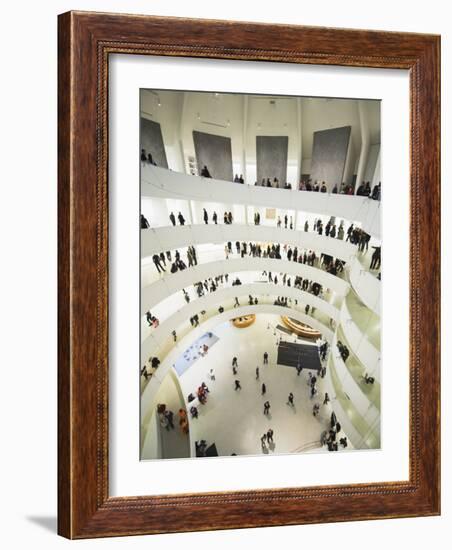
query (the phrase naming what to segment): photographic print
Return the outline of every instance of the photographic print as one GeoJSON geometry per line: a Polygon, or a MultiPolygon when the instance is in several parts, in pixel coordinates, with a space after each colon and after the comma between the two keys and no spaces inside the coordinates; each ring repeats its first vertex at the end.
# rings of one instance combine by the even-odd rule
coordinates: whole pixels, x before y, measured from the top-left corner
{"type": "Polygon", "coordinates": [[[381,448],[380,286],[381,282],[381,178],[380,101],[359,99],[140,89],[140,262],[140,329],[141,361],[139,367],[141,401],[140,460],[344,452],[381,448]]]}
{"type": "Polygon", "coordinates": [[[76,11],[59,15],[58,31],[58,533],[70,539],[439,515],[440,503],[440,36],[426,34],[99,13],[76,11]],[[391,185],[396,201],[382,198],[382,185],[391,185]]]}

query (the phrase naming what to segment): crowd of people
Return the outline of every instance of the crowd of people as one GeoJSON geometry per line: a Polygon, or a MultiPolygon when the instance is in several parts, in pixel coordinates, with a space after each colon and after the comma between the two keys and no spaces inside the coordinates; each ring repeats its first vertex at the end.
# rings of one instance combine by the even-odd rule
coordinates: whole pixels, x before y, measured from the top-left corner
{"type": "Polygon", "coordinates": [[[150,379],[158,368],[161,362],[159,358],[156,356],[151,356],[149,359],[147,364],[143,365],[140,372],[143,377],[146,381],[150,379]]]}
{"type": "MultiPolygon", "coordinates": [[[[319,379],[325,378],[329,347],[325,340],[319,339],[317,345],[319,356],[322,365],[318,373],[309,369],[306,381],[308,388],[307,398],[313,400],[312,409],[312,416],[320,418],[321,423],[325,422],[325,413],[320,415],[322,408],[326,407],[328,426],[321,432],[320,439],[321,445],[326,447],[328,451],[336,451],[347,448],[348,444],[347,438],[344,434],[334,412],[328,413],[328,406],[331,401],[328,392],[322,392],[319,401],[316,397],[320,394],[319,379]]],[[[262,411],[265,417],[271,422],[271,403],[267,396],[269,390],[265,374],[269,364],[269,354],[266,350],[263,355],[262,364],[251,370],[248,363],[240,369],[238,356],[233,356],[231,362],[232,389],[236,392],[241,392],[243,377],[248,384],[248,379],[251,372],[255,383],[258,382],[256,390],[262,399],[262,411]]],[[[194,392],[187,395],[188,410],[192,419],[198,419],[201,412],[200,407],[206,405],[211,391],[204,380],[194,392]]],[[[164,404],[157,404],[157,412],[160,424],[162,428],[169,431],[175,429],[175,414],[164,404]]],[[[265,433],[260,437],[261,448],[264,453],[275,450],[273,427],[269,427],[265,433]]],[[[189,424],[187,411],[182,407],[178,413],[180,430],[186,435],[189,431],[189,424]]],[[[286,405],[296,410],[296,393],[300,394],[299,386],[295,386],[284,398],[286,405]]],[[[196,456],[205,456],[207,445],[206,440],[202,439],[195,442],[196,456]]],[[[303,370],[303,363],[298,363],[295,376],[299,377],[303,370]]],[[[215,373],[212,367],[207,374],[211,381],[215,381],[215,373]]],[[[272,401],[278,398],[273,394],[272,401]]],[[[298,399],[303,399],[299,394],[298,399]]]]}
{"type": "MultiPolygon", "coordinates": [[[[341,220],[338,225],[334,218],[330,218],[325,224],[321,218],[316,218],[312,225],[312,230],[319,235],[344,240],[358,246],[358,251],[364,253],[368,250],[371,237],[367,232],[352,222],[345,233],[344,220],[341,220]]],[[[275,250],[276,245],[271,246],[267,243],[267,253],[265,253],[265,245],[255,244],[254,247],[249,243],[250,248],[249,255],[261,257],[274,257],[279,258],[275,250]]],[[[293,217],[286,214],[282,217],[278,216],[276,222],[277,228],[282,227],[292,229],[294,228],[293,217]]],[[[238,248],[240,244],[238,240],[235,244],[238,252],[243,258],[247,253],[247,243],[242,243],[241,248],[238,248]]],[[[233,217],[231,212],[224,212],[224,224],[233,224],[233,217]]],[[[232,243],[228,242],[225,246],[226,259],[233,252],[232,247],[232,243]]],[[[149,227],[149,222],[141,213],[141,228],[145,229],[149,227]]],[[[261,217],[259,212],[255,212],[254,217],[254,225],[260,225],[261,221],[261,217]]],[[[209,214],[205,208],[203,210],[203,217],[205,224],[208,224],[210,219],[209,214]]],[[[310,232],[310,225],[307,219],[303,226],[304,232],[310,232]]],[[[214,211],[211,217],[215,225],[218,220],[217,212],[214,211]]],[[[172,211],[169,217],[173,225],[176,225],[176,219],[172,211]]],[[[196,265],[196,252],[194,252],[195,258],[191,261],[188,257],[189,265],[196,265]]],[[[181,226],[186,222],[181,213],[178,215],[182,217],[181,226]]],[[[159,259],[164,260],[162,252],[159,259]]],[[[297,261],[297,254],[294,261],[297,261]]],[[[373,247],[376,249],[382,247],[373,247]]]]}
{"type": "Polygon", "coordinates": [[[254,185],[256,186],[260,186],[270,188],[292,189],[292,185],[290,183],[286,182],[283,184],[281,184],[278,178],[274,177],[272,182],[270,178],[262,178],[262,180],[260,184],[257,180],[254,185]]]}
{"type": "Polygon", "coordinates": [[[336,417],[336,414],[332,410],[330,417],[329,429],[323,431],[321,435],[321,443],[323,446],[327,446],[328,451],[339,451],[339,446],[344,449],[348,447],[348,441],[346,436],[339,437],[342,428],[336,417]]]}
{"type": "MultiPolygon", "coordinates": [[[[306,249],[300,250],[289,245],[271,244],[265,245],[258,243],[236,241],[235,246],[229,241],[225,246],[225,256],[227,260],[235,252],[243,258],[247,256],[262,258],[281,259],[320,268],[332,275],[336,275],[344,270],[344,262],[327,254],[318,255],[312,250],[306,249]]],[[[263,271],[262,275],[268,278],[268,282],[285,286],[297,288],[304,291],[310,292],[316,296],[322,297],[322,286],[308,278],[304,278],[298,275],[294,276],[284,273],[275,274],[270,271],[263,271]]],[[[222,285],[229,282],[229,274],[225,273],[194,283],[194,288],[198,297],[202,297],[207,292],[214,292],[222,285]]],[[[153,261],[158,273],[165,271],[166,261],[172,261],[171,251],[153,255],[153,261]]],[[[171,272],[187,269],[187,265],[181,257],[180,251],[176,250],[174,254],[174,260],[171,264],[171,272]]],[[[194,246],[189,246],[186,251],[188,267],[197,266],[198,262],[194,246]]],[[[231,282],[232,287],[242,284],[240,277],[234,277],[231,282]]],[[[184,288],[182,291],[186,302],[190,303],[190,296],[184,288]]],[[[152,324],[148,318],[150,326],[152,324]]]]}
{"type": "MultiPolygon", "coordinates": [[[[374,200],[381,200],[381,182],[371,187],[370,181],[363,181],[356,190],[356,195],[369,197],[374,200]]],[[[305,191],[310,191],[324,193],[329,193],[326,181],[319,182],[318,180],[313,181],[310,177],[302,180],[298,185],[298,190],[305,191]]],[[[288,182],[283,183],[276,177],[272,179],[263,177],[260,183],[256,180],[254,185],[269,188],[285,189],[292,190],[292,184],[288,182]]],[[[349,184],[342,182],[341,184],[335,183],[331,191],[332,194],[336,194],[355,195],[355,184],[349,184]]],[[[140,157],[142,162],[157,166],[151,153],[142,148],[140,157]]],[[[207,178],[212,178],[210,171],[205,164],[200,171],[200,176],[207,178]]],[[[245,184],[243,174],[235,174],[233,180],[234,183],[245,184]]]]}
{"type": "Polygon", "coordinates": [[[177,249],[174,252],[174,261],[173,259],[173,255],[171,251],[161,252],[162,253],[152,255],[152,260],[158,273],[166,272],[167,260],[170,265],[169,269],[171,273],[175,273],[187,269],[187,264],[188,262],[188,267],[192,267],[198,265],[197,253],[195,247],[191,245],[187,247],[186,255],[187,263],[185,263],[177,249]]]}
{"type": "MultiPolygon", "coordinates": [[[[175,416],[174,412],[168,408],[168,406],[164,403],[159,403],[156,408],[160,426],[167,431],[174,430],[175,428],[174,422],[175,416]]],[[[182,433],[186,435],[189,433],[189,425],[186,410],[181,407],[178,412],[179,422],[179,427],[182,433]]]]}
{"type": "Polygon", "coordinates": [[[156,162],[155,162],[153,157],[151,153],[146,151],[144,148],[143,149],[142,147],[140,156],[141,162],[150,164],[156,166],[157,166],[156,162]]]}
{"type": "Polygon", "coordinates": [[[345,364],[350,354],[348,347],[339,340],[337,342],[337,347],[341,357],[345,364]]]}

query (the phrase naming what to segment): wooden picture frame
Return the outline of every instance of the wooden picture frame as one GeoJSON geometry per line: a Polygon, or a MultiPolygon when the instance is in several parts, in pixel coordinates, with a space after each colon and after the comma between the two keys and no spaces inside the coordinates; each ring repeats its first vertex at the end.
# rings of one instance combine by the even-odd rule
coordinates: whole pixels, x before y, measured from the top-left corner
{"type": "Polygon", "coordinates": [[[58,325],[58,533],[69,538],[79,538],[283,525],[431,515],[440,514],[440,92],[440,37],[431,35],[353,30],[81,12],[70,12],[59,16],[58,195],[58,288],[59,302],[58,325]],[[108,105],[107,101],[109,54],[127,54],[269,61],[291,63],[405,69],[410,73],[411,140],[410,225],[410,432],[409,481],[200,494],[189,494],[143,497],[109,497],[108,483],[108,105]]]}

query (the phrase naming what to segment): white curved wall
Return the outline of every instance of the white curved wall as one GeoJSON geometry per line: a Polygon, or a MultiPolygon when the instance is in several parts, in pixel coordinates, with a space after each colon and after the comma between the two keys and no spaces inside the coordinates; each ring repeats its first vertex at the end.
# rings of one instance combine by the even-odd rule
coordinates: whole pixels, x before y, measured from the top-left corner
{"type": "MultiPolygon", "coordinates": [[[[333,305],[311,294],[292,287],[281,287],[272,283],[254,283],[221,289],[190,302],[166,319],[155,329],[150,329],[141,346],[142,358],[148,358],[152,355],[159,355],[161,349],[171,335],[172,331],[183,323],[187,323],[188,318],[202,311],[213,307],[217,307],[227,300],[233,300],[236,295],[239,299],[247,300],[248,295],[261,297],[266,295],[271,297],[282,296],[295,299],[305,304],[314,306],[334,320],[338,319],[339,311],[333,305]]],[[[293,312],[297,311],[289,307],[288,309],[293,312]]],[[[309,315],[304,318],[311,320],[309,315]]],[[[308,323],[313,326],[311,322],[308,323]]]]}
{"type": "Polygon", "coordinates": [[[335,335],[332,345],[331,354],[338,379],[344,391],[350,398],[357,411],[366,422],[371,425],[379,415],[379,411],[375,405],[370,402],[368,396],[363,392],[362,388],[351,374],[341,356],[337,347],[337,336],[335,335]]]}
{"type": "Polygon", "coordinates": [[[156,197],[209,202],[261,206],[308,212],[342,217],[350,221],[360,222],[365,231],[376,238],[380,238],[380,202],[365,197],[302,191],[268,188],[222,181],[196,176],[191,176],[146,164],[142,168],[141,196],[156,197]]]}
{"type": "Polygon", "coordinates": [[[141,259],[160,252],[200,244],[210,243],[223,245],[229,241],[233,243],[237,241],[250,242],[280,243],[303,249],[313,249],[317,254],[324,253],[340,259],[348,263],[355,257],[357,250],[356,246],[338,239],[319,235],[312,231],[308,232],[264,226],[232,224],[210,224],[168,226],[141,230],[141,259]]]}
{"type": "Polygon", "coordinates": [[[332,380],[330,368],[329,366],[327,369],[327,374],[324,380],[325,388],[329,395],[331,400],[331,404],[337,418],[341,425],[342,429],[355,449],[363,449],[363,437],[353,424],[349,416],[342,406],[341,402],[335,398],[336,394],[336,390],[332,380]]]}
{"type": "Polygon", "coordinates": [[[346,393],[340,383],[334,362],[333,357],[330,355],[326,378],[325,379],[326,387],[331,399],[331,403],[338,420],[347,436],[352,443],[355,449],[360,449],[375,448],[375,446],[380,444],[380,436],[379,415],[375,416],[374,420],[369,424],[371,416],[368,417],[368,421],[361,416],[355,406],[353,401],[347,401],[347,411],[344,407],[343,400],[337,397],[338,392],[346,393]],[[333,379],[337,380],[334,383],[333,379]]]}
{"type": "Polygon", "coordinates": [[[350,281],[355,291],[363,303],[377,315],[380,316],[381,300],[380,292],[381,288],[381,281],[372,274],[365,270],[357,258],[354,258],[351,264],[349,274],[350,281]]]}
{"type": "MultiPolygon", "coordinates": [[[[289,275],[299,275],[314,281],[342,296],[347,293],[349,286],[347,282],[318,268],[285,260],[244,257],[246,258],[223,260],[198,265],[173,274],[169,272],[159,280],[143,288],[141,294],[141,315],[145,314],[149,309],[172,294],[205,279],[227,273],[234,273],[248,271],[270,271],[274,274],[285,273],[289,275]]],[[[274,288],[273,294],[282,292],[286,288],[293,288],[270,283],[274,288]]],[[[266,283],[259,283],[260,288],[266,283]]]]}
{"type": "Polygon", "coordinates": [[[366,334],[363,334],[354,321],[347,306],[346,300],[344,300],[341,308],[340,317],[341,327],[348,342],[354,353],[365,367],[368,373],[373,376],[379,381],[380,379],[380,351],[375,348],[368,340],[366,334]]]}

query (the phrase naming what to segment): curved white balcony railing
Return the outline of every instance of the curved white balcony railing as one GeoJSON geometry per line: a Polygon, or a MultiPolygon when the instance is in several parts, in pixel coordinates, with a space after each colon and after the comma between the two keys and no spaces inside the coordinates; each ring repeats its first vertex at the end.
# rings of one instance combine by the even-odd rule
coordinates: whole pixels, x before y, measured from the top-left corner
{"type": "MultiPolygon", "coordinates": [[[[318,268],[285,260],[251,257],[216,261],[197,265],[175,273],[168,272],[157,281],[141,289],[141,315],[144,315],[147,311],[166,298],[179,291],[207,278],[232,273],[251,271],[261,272],[270,270],[273,274],[282,273],[307,278],[316,282],[343,297],[349,289],[349,284],[345,281],[318,268]]],[[[289,287],[285,287],[281,285],[273,285],[274,293],[289,287]]]]}
{"type": "Polygon", "coordinates": [[[164,357],[162,356],[160,365],[144,388],[141,398],[141,420],[142,428],[145,430],[151,415],[154,409],[154,400],[157,394],[160,385],[168,373],[179,356],[195,342],[199,338],[208,331],[213,331],[215,327],[234,318],[251,314],[272,314],[280,316],[288,316],[312,327],[321,332],[323,338],[330,342],[332,341],[333,333],[331,329],[316,319],[292,308],[287,307],[276,306],[269,304],[260,304],[253,306],[244,306],[237,308],[230,307],[220,314],[216,310],[212,316],[202,321],[199,326],[195,328],[191,328],[173,344],[164,357]]]}
{"type": "Polygon", "coordinates": [[[377,315],[380,316],[381,300],[380,289],[381,291],[381,281],[374,275],[366,270],[360,262],[358,258],[355,257],[351,262],[349,272],[349,279],[356,293],[364,304],[377,315]]]}
{"type": "MultiPolygon", "coordinates": [[[[343,336],[339,326],[333,339],[331,352],[337,375],[343,389],[347,394],[362,417],[370,424],[372,423],[379,414],[380,408],[380,398],[379,385],[368,386],[364,383],[362,367],[352,352],[344,363],[337,347],[337,342],[343,336]]],[[[342,340],[343,344],[347,343],[342,340]]]]}
{"type": "MultiPolygon", "coordinates": [[[[242,281],[242,285],[232,285],[230,280],[226,283],[221,284],[214,292],[206,292],[201,298],[192,290],[190,303],[197,307],[205,302],[198,301],[208,295],[228,290],[234,295],[242,295],[242,300],[248,302],[249,294],[241,294],[246,291],[240,289],[249,290],[253,297],[266,296],[277,296],[285,295],[297,302],[303,303],[303,306],[309,305],[310,309],[314,308],[329,318],[338,321],[343,297],[335,294],[328,290],[324,290],[321,296],[316,296],[312,293],[296,287],[286,286],[281,283],[270,283],[266,280],[257,280],[249,277],[249,273],[235,273],[234,276],[239,275],[242,281]],[[236,289],[234,294],[233,289],[236,289]]],[[[152,312],[159,320],[159,327],[179,310],[186,307],[187,303],[181,292],[176,295],[172,295],[152,308],[152,312]]],[[[145,315],[141,315],[141,340],[144,341],[150,334],[155,333],[155,328],[150,327],[145,315]]]]}
{"type": "MultiPolygon", "coordinates": [[[[159,355],[160,361],[164,349],[168,344],[173,330],[177,331],[179,326],[184,324],[188,325],[188,319],[201,311],[220,306],[225,307],[224,302],[233,301],[235,297],[246,302],[250,294],[261,302],[265,297],[269,297],[273,300],[278,296],[283,296],[294,300],[298,300],[303,307],[307,304],[316,308],[329,319],[336,320],[339,316],[339,310],[329,303],[311,294],[292,287],[288,287],[266,283],[254,283],[221,289],[192,301],[167,318],[148,334],[142,342],[141,350],[142,362],[147,360],[152,355],[159,355]]],[[[290,311],[296,311],[296,308],[289,308],[290,311]]],[[[304,319],[313,319],[309,315],[304,319]]]]}
{"type": "Polygon", "coordinates": [[[352,314],[349,310],[347,298],[342,304],[340,316],[340,323],[346,339],[355,355],[364,366],[368,374],[374,376],[378,381],[380,378],[380,351],[368,340],[368,332],[363,332],[354,319],[352,314]]]}
{"type": "Polygon", "coordinates": [[[302,191],[270,188],[240,184],[195,176],[187,175],[143,163],[142,168],[141,196],[155,197],[197,201],[256,206],[302,211],[317,214],[322,214],[341,217],[354,222],[360,222],[364,230],[369,234],[380,239],[380,202],[365,197],[302,191]]]}
{"type": "Polygon", "coordinates": [[[181,225],[145,229],[141,231],[141,258],[167,251],[194,245],[207,244],[225,244],[230,241],[234,246],[235,241],[245,242],[276,243],[286,244],[301,249],[313,250],[317,253],[327,254],[348,263],[355,257],[358,248],[349,242],[311,232],[298,231],[274,227],[238,224],[207,224],[181,225]]]}
{"type": "Polygon", "coordinates": [[[342,386],[335,367],[331,352],[330,355],[325,382],[327,390],[330,396],[333,409],[344,431],[351,442],[356,449],[375,449],[380,447],[380,418],[378,414],[370,424],[370,418],[367,420],[360,415],[353,402],[342,386]]]}

